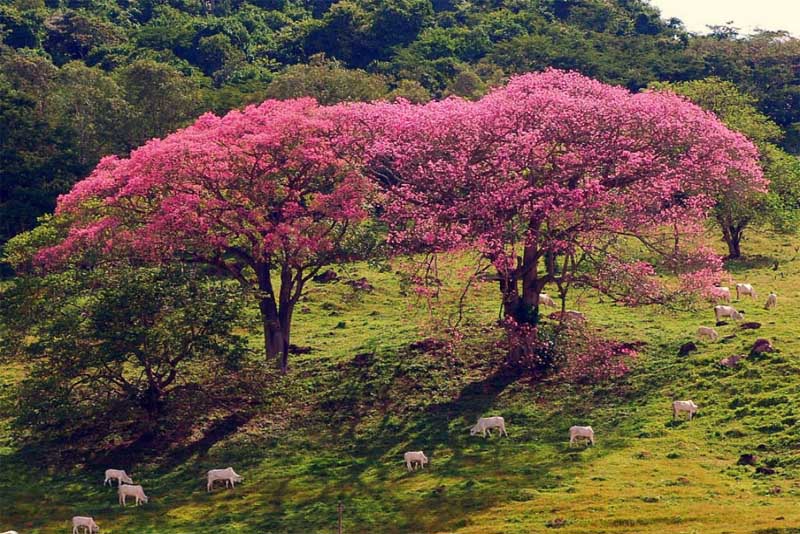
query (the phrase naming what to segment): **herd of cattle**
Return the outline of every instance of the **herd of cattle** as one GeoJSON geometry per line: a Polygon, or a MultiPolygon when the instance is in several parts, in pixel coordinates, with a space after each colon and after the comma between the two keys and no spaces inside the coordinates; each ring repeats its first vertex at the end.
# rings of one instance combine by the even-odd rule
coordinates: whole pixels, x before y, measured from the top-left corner
{"type": "MultiPolygon", "coordinates": [[[[134,484],[132,479],[125,470],[107,469],[105,473],[104,485],[112,485],[116,480],[119,504],[125,508],[128,496],[133,498],[137,506],[150,500],[144,492],[143,486],[134,484]]],[[[212,469],[207,472],[207,491],[211,491],[215,482],[224,481],[226,488],[234,488],[236,482],[240,482],[244,479],[235,472],[231,466],[224,469],[212,469]]],[[[93,534],[100,532],[100,528],[92,517],[82,516],[73,516],[72,521],[72,534],[78,534],[82,532],[93,534]]],[[[7,531],[0,534],[18,534],[17,531],[7,531]]]]}
{"type": "MultiPolygon", "coordinates": [[[[136,505],[149,502],[142,485],[135,485],[125,470],[106,469],[104,484],[112,485],[116,480],[119,504],[124,507],[128,497],[133,498],[136,505]]],[[[743,313],[730,306],[731,292],[728,287],[713,287],[711,295],[716,302],[726,302],[726,305],[715,305],[714,312],[717,323],[726,317],[738,322],[743,319],[743,313]]],[[[470,436],[481,434],[484,438],[491,434],[492,430],[497,430],[500,436],[508,436],[504,418],[500,416],[480,417],[476,424],[470,428],[470,436]]],[[[231,467],[208,470],[206,490],[211,491],[215,482],[224,481],[226,488],[234,488],[236,482],[240,482],[244,479],[231,467]]],[[[569,443],[571,447],[580,440],[584,440],[591,445],[595,445],[595,435],[591,426],[576,426],[569,428],[569,443]]],[[[76,516],[72,520],[72,534],[78,534],[82,531],[91,534],[97,533],[101,530],[92,517],[76,516]]],[[[409,472],[425,466],[430,461],[423,451],[409,451],[404,454],[404,462],[409,472]]],[[[691,400],[677,400],[672,403],[673,419],[677,419],[681,414],[686,413],[689,421],[698,411],[698,406],[691,400]]],[[[737,300],[746,295],[754,300],[758,295],[751,284],[737,283],[735,287],[737,300]]],[[[719,336],[713,327],[700,326],[697,331],[698,337],[715,342],[719,336]]],[[[770,310],[777,306],[777,297],[776,293],[769,293],[764,308],[770,310]]],[[[555,301],[545,293],[539,295],[539,302],[545,306],[556,307],[555,301]]],[[[568,309],[565,313],[567,318],[583,320],[584,314],[568,309]]],[[[8,531],[0,534],[19,534],[15,531],[8,531]]]]}

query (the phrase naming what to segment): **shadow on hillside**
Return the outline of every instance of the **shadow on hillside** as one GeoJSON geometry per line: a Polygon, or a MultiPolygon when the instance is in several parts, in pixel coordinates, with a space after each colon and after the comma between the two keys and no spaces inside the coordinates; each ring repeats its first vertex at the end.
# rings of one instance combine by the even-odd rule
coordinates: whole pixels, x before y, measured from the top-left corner
{"type": "Polygon", "coordinates": [[[252,419],[254,412],[237,412],[214,421],[198,438],[185,445],[172,449],[168,449],[169,443],[177,441],[172,438],[163,436],[157,433],[144,433],[135,440],[122,446],[116,447],[108,450],[91,458],[91,464],[100,467],[112,465],[135,465],[148,459],[160,458],[159,464],[162,469],[170,470],[181,465],[195,455],[203,456],[217,443],[232,435],[241,427],[252,419]]]}
{"type": "Polygon", "coordinates": [[[780,262],[778,258],[770,256],[758,255],[754,255],[752,256],[746,256],[741,258],[725,260],[724,264],[726,270],[734,274],[741,273],[754,269],[762,269],[770,267],[776,267],[780,268],[780,262]]]}
{"type": "Polygon", "coordinates": [[[194,456],[204,457],[214,445],[232,435],[240,428],[246,424],[256,415],[256,411],[250,412],[240,412],[234,413],[216,421],[204,432],[201,438],[183,447],[169,451],[166,456],[161,468],[170,470],[181,465],[194,456]]]}

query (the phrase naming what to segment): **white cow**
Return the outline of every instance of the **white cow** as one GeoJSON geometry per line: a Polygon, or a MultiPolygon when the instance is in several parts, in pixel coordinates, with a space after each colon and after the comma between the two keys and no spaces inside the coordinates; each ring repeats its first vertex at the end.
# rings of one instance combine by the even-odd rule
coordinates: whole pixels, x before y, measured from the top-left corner
{"type": "Polygon", "coordinates": [[[770,310],[776,307],[777,305],[777,295],[773,292],[771,292],[768,296],[767,300],[764,307],[766,310],[770,310]]]}
{"type": "Polygon", "coordinates": [[[0,533],[1,534],[18,534],[18,532],[13,530],[9,531],[7,531],[3,533],[0,533]]]}
{"type": "Polygon", "coordinates": [[[235,487],[235,482],[240,482],[244,479],[234,471],[232,467],[228,467],[224,469],[212,469],[207,472],[207,491],[211,491],[215,481],[224,480],[227,487],[235,487]]]}
{"type": "Polygon", "coordinates": [[[723,286],[721,287],[712,287],[710,291],[711,295],[715,301],[720,302],[718,301],[726,302],[730,303],[731,299],[731,293],[728,287],[723,286]]]}
{"type": "MultiPolygon", "coordinates": [[[[89,534],[96,533],[100,531],[99,527],[93,519],[92,517],[78,516],[72,517],[72,523],[73,527],[72,532],[74,534],[78,534],[80,528],[83,528],[89,534]]],[[[15,531],[11,531],[12,533],[15,531]]]]}
{"type": "Polygon", "coordinates": [[[746,295],[751,297],[751,299],[755,299],[757,297],[757,293],[751,284],[741,283],[737,283],[736,286],[737,300],[746,295]]]}
{"type": "Polygon", "coordinates": [[[470,428],[470,434],[472,436],[481,433],[483,437],[486,437],[487,433],[491,434],[491,429],[499,429],[499,434],[508,436],[505,426],[504,418],[499,416],[493,416],[495,417],[479,418],[477,424],[470,428]]]}
{"type": "Polygon", "coordinates": [[[589,441],[594,446],[594,434],[593,429],[589,426],[573,426],[569,428],[570,442],[570,446],[577,442],[578,439],[585,439],[589,441]]]}
{"type": "Polygon", "coordinates": [[[738,321],[743,320],[743,314],[739,312],[733,307],[729,306],[718,305],[714,307],[714,311],[717,322],[719,322],[722,318],[729,317],[733,320],[738,321]]]}
{"type": "Polygon", "coordinates": [[[126,497],[135,497],[135,504],[138,505],[141,503],[146,503],[150,500],[144,493],[142,485],[135,485],[123,484],[118,487],[119,504],[126,507],[126,497]]]}
{"type": "Polygon", "coordinates": [[[672,405],[673,409],[673,419],[677,419],[678,415],[682,412],[688,412],[688,419],[691,420],[694,414],[698,413],[698,407],[691,399],[686,401],[674,401],[672,405]]]}
{"type": "Polygon", "coordinates": [[[424,468],[424,465],[428,463],[428,458],[424,455],[423,451],[409,451],[404,454],[404,461],[407,467],[408,471],[414,470],[419,466],[420,468],[424,468]]]}
{"type": "Polygon", "coordinates": [[[555,308],[557,306],[555,302],[552,297],[551,297],[545,293],[540,293],[539,296],[539,302],[541,305],[555,308]]]}
{"type": "Polygon", "coordinates": [[[702,326],[698,328],[697,334],[699,338],[707,339],[710,341],[716,341],[718,338],[718,334],[714,328],[702,326]]]}
{"type": "Polygon", "coordinates": [[[123,483],[129,484],[133,484],[133,480],[127,474],[125,470],[107,469],[105,472],[105,476],[104,485],[108,484],[112,485],[114,480],[118,481],[118,486],[123,483]]]}

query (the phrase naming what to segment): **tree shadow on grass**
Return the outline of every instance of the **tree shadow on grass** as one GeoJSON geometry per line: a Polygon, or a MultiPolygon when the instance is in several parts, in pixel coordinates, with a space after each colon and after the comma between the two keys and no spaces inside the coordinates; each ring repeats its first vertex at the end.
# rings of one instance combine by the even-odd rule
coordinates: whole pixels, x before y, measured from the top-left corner
{"type": "Polygon", "coordinates": [[[771,267],[780,266],[780,259],[775,257],[760,255],[753,255],[735,259],[727,259],[724,263],[726,270],[734,274],[742,273],[754,269],[761,269],[771,267]]]}

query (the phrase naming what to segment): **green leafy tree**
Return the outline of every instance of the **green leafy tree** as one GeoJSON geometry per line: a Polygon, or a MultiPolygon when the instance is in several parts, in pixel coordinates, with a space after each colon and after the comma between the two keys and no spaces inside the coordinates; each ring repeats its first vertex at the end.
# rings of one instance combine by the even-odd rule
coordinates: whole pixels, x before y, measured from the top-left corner
{"type": "MultiPolygon", "coordinates": [[[[186,431],[199,413],[243,394],[241,378],[247,341],[233,331],[240,323],[241,296],[234,286],[206,278],[201,271],[184,267],[138,268],[80,270],[43,276],[27,275],[16,278],[11,287],[5,290],[0,308],[6,348],[30,370],[19,386],[14,426],[24,440],[74,449],[99,449],[114,442],[150,441],[157,435],[186,431]]],[[[18,249],[28,244],[16,242],[39,238],[23,234],[10,243],[11,257],[20,257],[18,249]]]]}
{"type": "Polygon", "coordinates": [[[51,56],[56,64],[61,65],[73,60],[80,60],[86,58],[93,49],[104,44],[119,42],[123,39],[118,29],[110,23],[78,11],[67,10],[63,12],[56,12],[44,21],[46,33],[44,48],[51,56]]]}
{"type": "Polygon", "coordinates": [[[33,96],[14,88],[4,76],[0,73],[0,122],[3,130],[0,134],[0,245],[16,234],[31,229],[35,225],[37,217],[52,210],[58,194],[67,191],[75,180],[76,162],[72,156],[74,152],[73,138],[68,131],[53,127],[39,110],[40,102],[33,96]]]}
{"type": "Polygon", "coordinates": [[[429,91],[417,81],[404,79],[399,81],[394,89],[390,92],[389,97],[391,100],[402,98],[414,103],[423,103],[428,102],[431,98],[429,91]]]}
{"type": "Polygon", "coordinates": [[[99,69],[88,67],[80,62],[70,62],[59,69],[54,89],[50,96],[52,119],[59,126],[73,132],[78,163],[85,168],[84,173],[104,155],[119,152],[125,147],[124,138],[124,126],[127,122],[130,112],[130,107],[126,101],[123,90],[112,77],[99,69]]]}
{"type": "Polygon", "coordinates": [[[322,104],[329,104],[347,101],[371,101],[385,97],[389,91],[386,81],[383,77],[368,73],[362,70],[344,68],[338,61],[326,59],[324,55],[319,55],[312,58],[310,64],[291,66],[273,80],[267,88],[265,96],[269,98],[286,99],[307,96],[314,97],[322,104]]]}
{"type": "Polygon", "coordinates": [[[125,135],[128,146],[135,147],[154,137],[160,137],[184,125],[201,112],[202,96],[200,85],[196,79],[183,74],[175,68],[169,65],[150,60],[139,60],[116,71],[117,80],[124,93],[124,98],[131,107],[125,135]]]}

